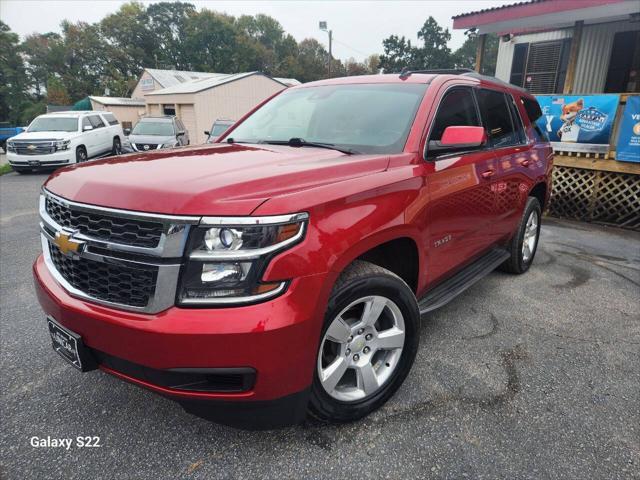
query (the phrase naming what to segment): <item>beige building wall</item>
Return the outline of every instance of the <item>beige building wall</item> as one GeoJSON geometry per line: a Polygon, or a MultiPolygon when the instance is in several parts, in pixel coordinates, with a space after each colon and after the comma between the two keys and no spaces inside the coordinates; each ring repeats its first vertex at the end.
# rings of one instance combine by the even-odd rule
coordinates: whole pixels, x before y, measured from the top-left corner
{"type": "Polygon", "coordinates": [[[253,75],[214,88],[197,93],[194,103],[196,116],[196,136],[190,132],[192,143],[203,144],[206,139],[204,131],[209,130],[215,120],[223,118],[237,121],[257,105],[274,94],[286,88],[282,84],[262,75],[253,75]]]}
{"type": "Polygon", "coordinates": [[[221,118],[237,120],[262,101],[285,88],[282,84],[262,75],[253,75],[205,90],[196,93],[182,94],[150,95],[146,97],[146,110],[148,115],[163,115],[163,105],[174,105],[177,117],[181,119],[188,130],[191,144],[203,144],[207,138],[203,131],[209,130],[214,121],[221,118]]]}
{"type": "Polygon", "coordinates": [[[96,111],[108,111],[114,114],[115,117],[123,124],[123,128],[129,128],[137,123],[140,118],[145,114],[145,107],[141,106],[136,106],[104,105],[91,99],[92,109],[96,111]]]}
{"type": "Polygon", "coordinates": [[[152,92],[163,87],[157,83],[149,73],[145,70],[139,80],[136,86],[131,95],[131,98],[144,98],[147,94],[152,92]]]}

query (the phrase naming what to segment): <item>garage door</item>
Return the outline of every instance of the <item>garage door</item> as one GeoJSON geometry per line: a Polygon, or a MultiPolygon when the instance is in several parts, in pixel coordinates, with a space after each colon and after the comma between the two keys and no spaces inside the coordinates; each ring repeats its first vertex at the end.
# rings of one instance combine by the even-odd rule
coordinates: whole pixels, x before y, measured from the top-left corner
{"type": "Polygon", "coordinates": [[[180,107],[180,112],[179,117],[182,121],[189,134],[190,142],[192,144],[200,144],[204,143],[204,133],[197,131],[197,126],[196,122],[194,104],[181,104],[180,107]]]}

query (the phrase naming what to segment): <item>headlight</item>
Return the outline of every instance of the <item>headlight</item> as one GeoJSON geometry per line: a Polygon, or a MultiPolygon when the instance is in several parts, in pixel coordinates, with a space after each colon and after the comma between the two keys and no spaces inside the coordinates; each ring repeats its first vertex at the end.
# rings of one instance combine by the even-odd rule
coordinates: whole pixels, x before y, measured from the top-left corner
{"type": "Polygon", "coordinates": [[[182,271],[178,300],[181,305],[240,304],[256,302],[276,296],[286,289],[286,281],[266,283],[260,281],[268,263],[273,256],[301,241],[304,235],[308,217],[306,213],[288,215],[267,217],[246,217],[234,218],[228,217],[204,218],[200,226],[192,229],[187,248],[188,260],[182,271]]]}
{"type": "Polygon", "coordinates": [[[71,140],[62,140],[58,141],[55,141],[55,147],[56,151],[67,150],[69,149],[70,141],[71,140]]]}
{"type": "Polygon", "coordinates": [[[7,142],[6,147],[7,145],[7,151],[10,152],[16,152],[15,145],[13,142],[7,142]]]}

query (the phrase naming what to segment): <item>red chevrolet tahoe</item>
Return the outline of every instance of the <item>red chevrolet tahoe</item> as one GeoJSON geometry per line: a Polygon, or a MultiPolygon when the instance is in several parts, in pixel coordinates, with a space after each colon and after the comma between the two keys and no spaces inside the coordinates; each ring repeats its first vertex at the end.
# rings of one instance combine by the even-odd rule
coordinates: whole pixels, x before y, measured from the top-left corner
{"type": "Polygon", "coordinates": [[[268,428],[299,422],[308,415],[329,423],[359,419],[387,402],[406,378],[418,349],[420,316],[441,306],[497,267],[519,275],[534,261],[542,212],[549,196],[552,148],[535,122],[542,112],[534,97],[517,87],[467,71],[430,71],[324,80],[288,89],[265,101],[233,126],[216,144],[129,155],[60,169],[45,182],[40,200],[42,252],[34,264],[35,283],[55,350],[83,372],[96,368],[176,400],[188,411],[209,419],[245,428],[268,428]]]}

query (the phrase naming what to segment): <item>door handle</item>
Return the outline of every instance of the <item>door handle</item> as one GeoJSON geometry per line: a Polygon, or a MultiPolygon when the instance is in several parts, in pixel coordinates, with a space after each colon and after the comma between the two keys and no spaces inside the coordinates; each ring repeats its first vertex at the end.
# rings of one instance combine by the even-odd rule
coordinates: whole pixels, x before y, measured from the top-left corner
{"type": "Polygon", "coordinates": [[[519,161],[520,165],[524,166],[522,167],[527,167],[531,164],[531,160],[529,159],[523,159],[519,161]]]}
{"type": "Polygon", "coordinates": [[[489,177],[493,176],[495,171],[493,169],[489,169],[481,174],[482,177],[486,179],[491,178],[489,177]]]}

